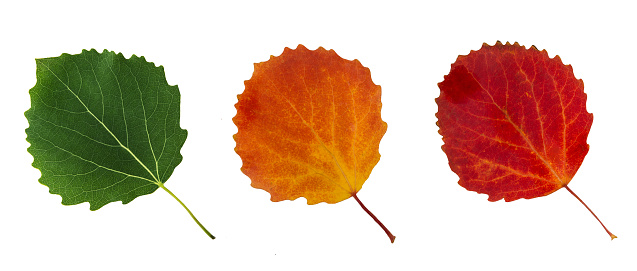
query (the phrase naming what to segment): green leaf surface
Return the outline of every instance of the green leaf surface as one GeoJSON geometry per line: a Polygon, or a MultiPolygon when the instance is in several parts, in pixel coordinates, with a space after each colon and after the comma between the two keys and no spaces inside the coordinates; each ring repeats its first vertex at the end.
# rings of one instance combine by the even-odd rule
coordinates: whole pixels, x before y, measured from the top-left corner
{"type": "Polygon", "coordinates": [[[89,201],[91,210],[96,210],[111,202],[121,201],[125,204],[142,195],[152,193],[169,178],[175,168],[182,160],[180,150],[186,140],[187,131],[179,127],[180,107],[180,96],[178,88],[167,84],[163,69],[135,55],[126,60],[122,54],[106,51],[101,54],[94,50],[84,51],[78,55],[64,54],[56,58],[37,59],[37,84],[30,90],[31,108],[25,113],[30,125],[26,132],[28,141],[32,145],[27,149],[34,157],[33,166],[41,170],[40,182],[49,187],[51,193],[61,195],[65,206],[89,201]]]}
{"type": "Polygon", "coordinates": [[[40,182],[49,187],[50,193],[62,195],[62,204],[69,205],[90,202],[90,210],[96,210],[111,202],[120,201],[125,204],[139,196],[149,194],[161,187],[177,200],[208,235],[212,237],[178,198],[163,185],[183,158],[180,152],[188,132],[180,127],[180,94],[177,86],[171,86],[167,83],[163,68],[134,55],[128,60],[121,54],[105,50],[101,53],[85,50],[79,55],[64,54],[53,58],[37,59],[37,84],[29,91],[31,98],[31,108],[25,112],[30,126],[26,129],[27,140],[32,145],[27,149],[34,157],[33,166],[41,171],[40,182]]]}
{"type": "Polygon", "coordinates": [[[62,195],[62,204],[67,205],[89,202],[93,211],[111,202],[120,201],[125,204],[140,196],[152,193],[160,187],[177,200],[204,232],[211,238],[215,238],[197,219],[184,203],[164,185],[182,159],[180,151],[189,133],[179,126],[179,106],[181,97],[177,86],[168,85],[163,68],[134,55],[129,60],[118,54],[105,50],[101,54],[94,50],[84,51],[78,55],[63,54],[59,57],[36,59],[38,83],[28,92],[31,96],[31,108],[24,113],[29,123],[27,130],[27,141],[32,145],[27,149],[33,156],[33,167],[41,169],[40,183],[49,187],[49,193],[62,195]]]}

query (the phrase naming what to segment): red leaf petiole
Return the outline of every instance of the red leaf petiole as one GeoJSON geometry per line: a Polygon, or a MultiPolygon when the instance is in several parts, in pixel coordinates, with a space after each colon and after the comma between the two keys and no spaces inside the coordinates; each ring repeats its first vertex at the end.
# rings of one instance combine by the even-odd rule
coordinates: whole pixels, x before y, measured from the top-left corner
{"type": "Polygon", "coordinates": [[[616,238],[618,238],[608,230],[601,221],[595,214],[579,197],[566,185],[563,187],[565,188],[583,204],[591,213],[599,222],[608,234],[610,235],[611,239],[612,240],[616,238]]]}
{"type": "Polygon", "coordinates": [[[385,232],[389,238],[392,244],[393,242],[394,244],[395,237],[372,212],[367,209],[357,196],[356,193],[351,194],[354,198],[359,204],[367,214],[369,214],[372,218],[385,232]]]}

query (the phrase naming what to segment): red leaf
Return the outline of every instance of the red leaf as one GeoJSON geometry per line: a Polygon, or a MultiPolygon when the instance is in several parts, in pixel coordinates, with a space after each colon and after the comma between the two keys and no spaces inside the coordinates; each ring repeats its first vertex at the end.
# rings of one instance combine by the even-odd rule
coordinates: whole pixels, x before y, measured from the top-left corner
{"type": "Polygon", "coordinates": [[[498,42],[493,46],[485,45],[478,51],[472,51],[469,55],[459,56],[443,82],[438,84],[442,94],[436,100],[440,110],[437,114],[439,130],[444,142],[442,149],[447,155],[451,169],[460,177],[459,184],[469,190],[489,194],[489,201],[527,199],[548,195],[563,187],[572,192],[567,186],[580,166],[589,149],[586,141],[594,116],[586,111],[586,97],[582,80],[575,79],[571,65],[563,65],[558,55],[551,60],[545,50],[541,51],[534,47],[527,49],[517,43],[511,45],[498,42]]]}

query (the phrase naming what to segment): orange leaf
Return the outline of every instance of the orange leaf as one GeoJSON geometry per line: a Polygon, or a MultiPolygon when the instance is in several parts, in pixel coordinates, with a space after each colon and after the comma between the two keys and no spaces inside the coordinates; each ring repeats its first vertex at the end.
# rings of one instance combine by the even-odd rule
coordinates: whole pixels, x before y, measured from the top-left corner
{"type": "MultiPolygon", "coordinates": [[[[571,65],[563,65],[559,57],[551,59],[545,50],[541,52],[534,47],[526,49],[518,44],[504,44],[498,42],[493,46],[485,45],[478,51],[472,51],[469,55],[459,56],[443,82],[438,84],[442,94],[436,100],[440,110],[436,115],[444,143],[443,150],[447,155],[451,169],[460,177],[459,184],[469,190],[489,194],[489,201],[527,199],[548,195],[564,187],[587,207],[572,191],[567,185],[576,173],[589,149],[586,141],[594,116],[586,111],[586,97],[582,80],[575,79],[571,65]]],[[[611,237],[616,237],[606,230],[611,237]]]]}
{"type": "Polygon", "coordinates": [[[270,192],[272,201],[293,200],[300,197],[306,198],[309,205],[322,202],[337,203],[353,196],[361,205],[388,234],[393,243],[393,236],[362,204],[356,195],[381,157],[378,151],[380,141],[388,126],[381,118],[381,88],[372,82],[369,69],[362,66],[358,60],[350,61],[341,58],[332,50],[328,51],[320,47],[314,52],[300,45],[294,50],[286,48],[279,58],[272,56],[269,61],[255,64],[255,70],[251,79],[245,82],[245,91],[238,96],[237,115],[232,119],[238,128],[238,133],[233,136],[237,144],[235,149],[243,161],[242,171],[252,180],[252,186],[270,192]]]}

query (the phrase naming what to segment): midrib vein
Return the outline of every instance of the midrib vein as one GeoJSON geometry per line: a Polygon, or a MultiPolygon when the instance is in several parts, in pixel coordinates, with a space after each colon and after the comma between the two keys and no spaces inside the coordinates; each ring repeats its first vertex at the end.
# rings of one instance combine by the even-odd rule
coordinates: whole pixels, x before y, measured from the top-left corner
{"type": "Polygon", "coordinates": [[[506,120],[512,125],[524,140],[525,142],[540,161],[544,164],[560,183],[560,185],[564,183],[555,170],[551,165],[543,156],[539,154],[537,150],[533,145],[522,129],[517,126],[510,118],[507,112],[498,105],[495,100],[491,94],[477,79],[471,72],[470,74],[476,82],[485,92],[489,97],[491,99],[491,103],[498,108],[499,111],[504,115],[506,120]]]}
{"type": "Polygon", "coordinates": [[[349,192],[353,192],[354,190],[348,178],[336,157],[321,139],[317,132],[314,130],[312,126],[308,124],[298,111],[291,103],[286,97],[285,99],[286,101],[292,108],[303,122],[312,132],[315,138],[328,153],[331,157],[344,178],[349,187],[351,191],[347,191],[349,192]]]}
{"type": "MultiPolygon", "coordinates": [[[[51,70],[48,65],[47,65],[41,61],[39,62],[45,67],[56,77],[58,81],[64,85],[66,89],[70,92],[94,119],[114,138],[119,145],[121,147],[127,151],[153,178],[155,183],[161,183],[157,176],[152,173],[145,164],[141,162],[137,156],[128,148],[121,143],[121,142],[102,121],[93,114],[93,113],[79,97],[67,84],[58,77],[56,73],[51,70]]],[[[86,161],[94,164],[103,168],[129,176],[147,180],[146,178],[121,172],[104,167],[93,162],[82,158],[78,156],[67,151],[69,153],[86,161]]]]}
{"type": "MultiPolygon", "coordinates": [[[[351,191],[345,191],[350,193],[355,192],[354,189],[343,169],[333,153],[329,149],[316,132],[311,125],[310,126],[307,122],[293,104],[286,97],[282,95],[277,91],[278,94],[285,99],[286,103],[290,106],[301,120],[311,131],[316,139],[321,145],[328,153],[333,160],[339,170],[341,174],[344,178],[350,190],[351,191]]],[[[278,89],[275,84],[270,79],[269,82],[275,90],[279,90],[278,89]]]]}

